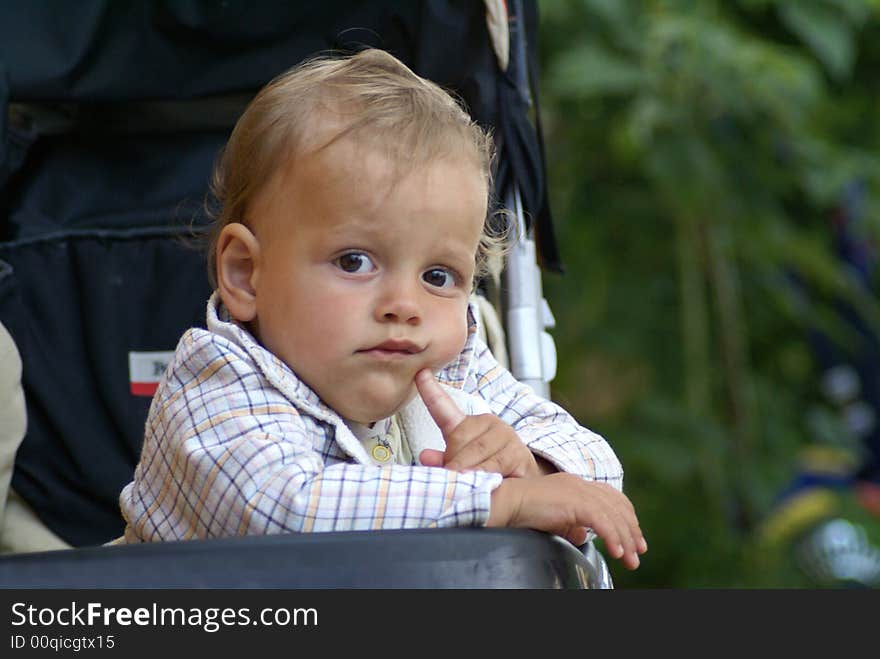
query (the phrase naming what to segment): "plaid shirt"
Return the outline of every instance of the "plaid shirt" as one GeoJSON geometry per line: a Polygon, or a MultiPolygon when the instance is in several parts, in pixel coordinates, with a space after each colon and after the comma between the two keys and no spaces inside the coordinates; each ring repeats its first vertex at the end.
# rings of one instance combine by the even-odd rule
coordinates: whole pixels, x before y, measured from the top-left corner
{"type": "MultiPolygon", "coordinates": [[[[280,360],[258,344],[246,330],[229,320],[214,294],[208,305],[207,328],[186,331],[155,395],[146,424],[142,454],[132,482],[123,489],[119,503],[128,524],[124,535],[127,542],[170,540],[252,534],[486,525],[492,492],[502,481],[500,474],[481,472],[460,473],[432,466],[373,465],[362,446],[342,420],[280,360]]],[[[533,393],[497,363],[477,333],[476,320],[469,314],[469,336],[462,354],[438,375],[439,381],[484,399],[491,411],[513,427],[531,450],[565,471],[622,488],[622,471],[616,456],[602,437],[578,425],[565,410],[533,393]]]]}

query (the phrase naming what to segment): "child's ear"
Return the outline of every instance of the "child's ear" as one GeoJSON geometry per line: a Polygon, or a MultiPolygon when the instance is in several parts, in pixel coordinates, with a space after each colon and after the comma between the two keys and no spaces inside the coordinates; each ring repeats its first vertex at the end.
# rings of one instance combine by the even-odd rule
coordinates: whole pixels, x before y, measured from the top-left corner
{"type": "Polygon", "coordinates": [[[259,263],[260,247],[256,237],[245,225],[238,223],[230,223],[223,227],[217,242],[216,254],[218,290],[224,305],[233,318],[241,322],[250,322],[256,317],[256,277],[259,263]]]}

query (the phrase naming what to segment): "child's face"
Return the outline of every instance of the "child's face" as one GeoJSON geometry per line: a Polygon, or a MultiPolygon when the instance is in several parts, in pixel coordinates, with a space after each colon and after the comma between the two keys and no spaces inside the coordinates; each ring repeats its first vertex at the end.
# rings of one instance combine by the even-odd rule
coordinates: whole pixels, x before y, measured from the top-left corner
{"type": "Polygon", "coordinates": [[[262,344],[283,360],[331,407],[348,420],[367,423],[392,415],[415,396],[414,376],[422,368],[439,369],[456,357],[467,340],[467,307],[474,271],[474,262],[486,211],[487,188],[477,166],[464,157],[439,159],[392,180],[392,167],[378,151],[344,138],[321,152],[297,161],[295,173],[281,174],[257,201],[252,228],[260,247],[255,272],[256,318],[252,325],[262,344]]]}

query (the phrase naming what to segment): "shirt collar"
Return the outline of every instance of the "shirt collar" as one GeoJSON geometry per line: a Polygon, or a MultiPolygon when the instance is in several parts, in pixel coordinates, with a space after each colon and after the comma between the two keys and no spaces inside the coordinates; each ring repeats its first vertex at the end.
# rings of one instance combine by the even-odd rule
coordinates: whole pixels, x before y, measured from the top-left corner
{"type": "Polygon", "coordinates": [[[285,393],[292,402],[306,409],[315,416],[334,422],[339,419],[338,414],[323,402],[316,392],[300,379],[289,367],[286,363],[261,345],[251,333],[240,323],[232,318],[220,299],[219,293],[215,291],[208,300],[206,325],[209,330],[225,337],[243,348],[254,360],[267,379],[280,391],[285,393]]]}

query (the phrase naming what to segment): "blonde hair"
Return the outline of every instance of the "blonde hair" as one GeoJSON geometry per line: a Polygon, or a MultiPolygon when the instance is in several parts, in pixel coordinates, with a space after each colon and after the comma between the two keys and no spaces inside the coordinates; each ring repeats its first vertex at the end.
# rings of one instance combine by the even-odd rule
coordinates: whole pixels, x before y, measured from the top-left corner
{"type": "MultiPolygon", "coordinates": [[[[294,162],[297,155],[324,148],[346,136],[369,140],[371,146],[382,148],[399,173],[452,153],[471,157],[479,169],[491,194],[491,171],[494,147],[491,135],[470,118],[457,99],[432,82],[420,77],[389,53],[375,49],[367,49],[348,57],[321,56],[305,61],[271,81],[256,96],[239,119],[214,170],[207,210],[215,222],[208,236],[208,274],[212,285],[216,287],[216,246],[221,229],[230,222],[245,221],[251,203],[276,172],[294,162]],[[331,114],[340,123],[328,138],[319,118],[331,114]]],[[[476,258],[477,279],[485,274],[489,259],[502,250],[507,238],[506,222],[498,223],[488,213],[476,258]]]]}

